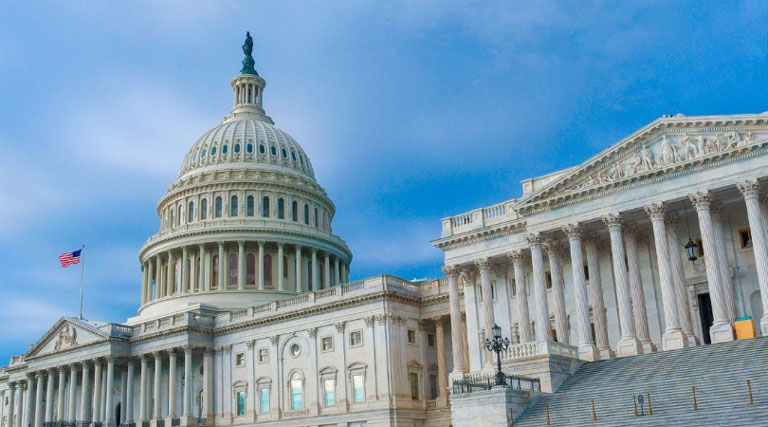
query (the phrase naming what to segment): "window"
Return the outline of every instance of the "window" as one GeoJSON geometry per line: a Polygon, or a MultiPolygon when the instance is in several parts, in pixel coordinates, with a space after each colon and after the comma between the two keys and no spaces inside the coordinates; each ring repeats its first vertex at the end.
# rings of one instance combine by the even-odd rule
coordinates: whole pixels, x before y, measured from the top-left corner
{"type": "Polygon", "coordinates": [[[303,380],[301,374],[296,372],[291,375],[290,380],[290,386],[291,408],[293,410],[299,410],[303,408],[303,380]]]}
{"type": "Polygon", "coordinates": [[[546,272],[545,276],[546,282],[546,287],[547,289],[551,289],[552,287],[552,277],[551,272],[546,272]]]}
{"type": "Polygon", "coordinates": [[[276,156],[277,154],[277,152],[276,147],[272,146],[271,148],[270,146],[270,151],[272,156],[276,156]]]}
{"type": "Polygon", "coordinates": [[[285,219],[285,203],[283,198],[279,198],[278,201],[278,218],[281,219],[285,219]]]}
{"type": "Polygon", "coordinates": [[[309,208],[308,204],[305,204],[304,207],[304,221],[305,225],[309,225],[309,208]]]}
{"type": "Polygon", "coordinates": [[[201,158],[205,158],[207,154],[207,150],[205,149],[203,149],[201,153],[201,158]]]}
{"type": "Polygon", "coordinates": [[[293,201],[291,210],[292,212],[292,220],[295,222],[299,221],[298,220],[298,214],[297,209],[298,211],[298,205],[296,201],[293,201]]]}
{"type": "Polygon", "coordinates": [[[361,373],[352,375],[353,397],[353,403],[360,403],[365,401],[364,382],[364,377],[361,373]]]}
{"type": "Polygon", "coordinates": [[[409,375],[409,380],[412,400],[419,400],[419,374],[412,371],[409,375]]]}
{"type": "Polygon", "coordinates": [[[265,154],[265,146],[262,144],[259,145],[259,150],[260,154],[265,154]]]}
{"type": "Polygon", "coordinates": [[[237,286],[238,280],[238,254],[234,253],[229,254],[228,261],[229,259],[228,272],[228,285],[233,286],[237,286]]]}
{"type": "Polygon", "coordinates": [[[335,379],[331,378],[327,378],[323,380],[323,388],[324,402],[325,406],[333,406],[335,403],[335,379]]]}
{"type": "Polygon", "coordinates": [[[259,413],[265,414],[269,412],[270,396],[270,389],[266,386],[262,386],[259,390],[259,406],[260,404],[259,413]]]}
{"type": "Polygon", "coordinates": [[[701,238],[697,238],[696,240],[695,238],[695,243],[697,246],[696,250],[697,252],[697,256],[699,257],[703,257],[704,255],[704,253],[703,242],[701,238]]]}
{"type": "Polygon", "coordinates": [[[246,285],[255,285],[255,254],[249,253],[246,257],[246,268],[247,272],[246,285]]]}
{"type": "Polygon", "coordinates": [[[438,397],[438,380],[436,375],[432,374],[429,377],[430,393],[431,397],[430,398],[434,400],[438,397]]]}
{"type": "Polygon", "coordinates": [[[216,197],[215,202],[215,217],[219,219],[222,215],[222,198],[220,197],[216,197]]]}
{"type": "Polygon", "coordinates": [[[280,151],[282,151],[282,156],[283,158],[287,158],[287,152],[284,148],[280,151]]]}
{"type": "Polygon", "coordinates": [[[427,343],[429,347],[434,347],[435,345],[435,335],[433,334],[427,334],[427,343]]]}
{"type": "Polygon", "coordinates": [[[299,155],[299,157],[301,165],[305,165],[304,164],[303,156],[299,155]]]}
{"type": "Polygon", "coordinates": [[[253,153],[253,145],[249,143],[246,147],[246,152],[249,154],[253,153]]]}
{"type": "Polygon", "coordinates": [[[237,353],[235,357],[235,365],[238,367],[244,367],[246,363],[245,362],[245,353],[237,353]]]}
{"type": "Polygon", "coordinates": [[[314,210],[314,226],[317,227],[318,227],[318,210],[316,207],[314,210]]]}
{"type": "Polygon", "coordinates": [[[222,146],[222,154],[225,155],[228,153],[228,144],[227,146],[226,144],[222,146]]]}
{"type": "Polygon", "coordinates": [[[748,228],[743,228],[738,230],[740,244],[740,248],[743,249],[751,248],[753,246],[752,241],[750,228],[746,227],[748,228]]]}
{"type": "Polygon", "coordinates": [[[247,198],[246,215],[249,216],[254,216],[254,197],[252,196],[248,196],[247,198]]]}
{"type": "Polygon", "coordinates": [[[201,202],[201,206],[200,219],[203,220],[207,219],[207,212],[208,206],[207,199],[203,198],[201,202]]]}
{"type": "Polygon", "coordinates": [[[291,151],[292,161],[295,163],[297,161],[295,152],[293,151],[291,151]]]}
{"type": "Polygon", "coordinates": [[[584,265],[584,270],[585,280],[589,280],[589,270],[588,265],[584,265]]]}
{"type": "Polygon", "coordinates": [[[268,357],[268,350],[267,348],[263,348],[258,350],[258,362],[261,363],[268,363],[269,358],[268,357]]]}
{"type": "Polygon", "coordinates": [[[194,203],[195,202],[191,201],[188,204],[188,218],[187,222],[192,222],[194,219],[194,203]]]}
{"type": "Polygon", "coordinates": [[[264,279],[266,287],[272,287],[272,259],[271,255],[267,254],[264,258],[264,279]]]}
{"type": "Polygon", "coordinates": [[[354,347],[361,346],[362,344],[362,331],[360,330],[350,331],[350,347],[354,347]]]}
{"type": "Polygon", "coordinates": [[[212,258],[212,283],[214,288],[218,288],[218,283],[219,259],[218,255],[214,255],[212,258]]]}
{"type": "Polygon", "coordinates": [[[268,196],[264,196],[262,200],[262,217],[266,218],[270,216],[270,201],[268,196]]]}
{"type": "Polygon", "coordinates": [[[234,145],[234,153],[240,153],[240,145],[239,143],[234,145]]]}
{"type": "Polygon", "coordinates": [[[236,414],[239,416],[245,415],[246,411],[246,392],[244,391],[240,391],[236,392],[236,400],[237,406],[236,410],[237,410],[236,414]]]}
{"type": "Polygon", "coordinates": [[[232,197],[231,195],[230,206],[230,217],[237,217],[238,215],[238,197],[233,195],[232,197]]]}
{"type": "Polygon", "coordinates": [[[211,156],[215,156],[216,155],[217,147],[215,146],[210,148],[212,149],[210,150],[211,156]]]}
{"type": "Polygon", "coordinates": [[[328,337],[323,337],[321,341],[321,348],[322,352],[328,352],[333,351],[333,337],[331,336],[326,336],[328,337]]]}
{"type": "Polygon", "coordinates": [[[293,344],[292,346],[291,344],[290,350],[289,350],[292,357],[298,357],[301,353],[301,347],[297,344],[293,344]]]}
{"type": "Polygon", "coordinates": [[[411,329],[410,328],[407,332],[407,339],[409,344],[416,344],[416,331],[411,329]]]}

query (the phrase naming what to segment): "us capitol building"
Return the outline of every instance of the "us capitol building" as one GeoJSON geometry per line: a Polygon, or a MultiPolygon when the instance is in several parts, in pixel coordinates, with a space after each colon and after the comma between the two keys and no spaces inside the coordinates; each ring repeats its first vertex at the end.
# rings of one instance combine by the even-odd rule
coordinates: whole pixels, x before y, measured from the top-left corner
{"type": "Polygon", "coordinates": [[[0,371],[0,427],[114,425],[164,427],[183,425],[368,426],[448,426],[459,410],[452,382],[495,371],[495,358],[484,346],[495,324],[513,343],[500,354],[505,373],[535,380],[535,391],[550,394],[581,366],[596,361],[734,341],[734,318],[753,316],[758,334],[768,330],[768,201],[762,188],[768,172],[768,114],[688,117],[678,114],[657,119],[578,166],[523,181],[521,197],[441,220],[441,236],[431,243],[445,253],[445,278],[415,282],[388,275],[348,282],[352,252],[332,228],[335,206],[315,177],[311,161],[297,141],[274,124],[261,105],[266,82],[255,70],[248,36],[242,71],[231,80],[234,107],[222,123],[201,136],[184,156],[178,176],[156,206],[161,228],[141,247],[138,315],[118,324],[63,316],[44,336],[0,371]]]}

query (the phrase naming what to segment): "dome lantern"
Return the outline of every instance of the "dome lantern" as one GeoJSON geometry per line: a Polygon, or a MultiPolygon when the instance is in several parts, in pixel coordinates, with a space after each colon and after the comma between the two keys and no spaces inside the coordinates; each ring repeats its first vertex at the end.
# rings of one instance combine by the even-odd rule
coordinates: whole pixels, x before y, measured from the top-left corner
{"type": "Polygon", "coordinates": [[[266,84],[265,80],[260,77],[254,67],[255,62],[252,56],[253,43],[249,32],[247,32],[246,39],[242,47],[245,57],[242,62],[243,66],[239,74],[232,79],[231,84],[233,91],[233,108],[230,114],[225,120],[225,122],[244,115],[250,115],[257,119],[268,123],[273,124],[272,120],[266,115],[262,105],[262,95],[266,84]]]}

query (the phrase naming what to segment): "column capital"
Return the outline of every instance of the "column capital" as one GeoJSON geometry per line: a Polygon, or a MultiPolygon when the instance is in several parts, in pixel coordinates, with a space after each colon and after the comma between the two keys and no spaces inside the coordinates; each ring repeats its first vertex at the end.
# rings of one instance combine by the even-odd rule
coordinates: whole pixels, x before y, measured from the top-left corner
{"type": "Polygon", "coordinates": [[[725,209],[723,203],[718,201],[713,201],[710,206],[710,211],[714,218],[720,218],[725,209]]]}
{"type": "Polygon", "coordinates": [[[437,315],[430,318],[435,323],[436,327],[438,325],[443,325],[445,321],[445,315],[437,315]]]}
{"type": "Polygon", "coordinates": [[[245,241],[243,240],[238,240],[237,242],[239,246],[243,246],[245,245],[245,241]]]}
{"type": "Polygon", "coordinates": [[[486,257],[474,260],[474,263],[481,272],[488,272],[491,270],[492,264],[490,260],[490,258],[486,257]]]}
{"type": "Polygon", "coordinates": [[[567,236],[570,240],[577,239],[581,239],[583,231],[582,226],[578,223],[572,223],[564,225],[561,229],[567,236]]]}
{"type": "Polygon", "coordinates": [[[691,202],[697,211],[701,209],[709,209],[712,199],[708,191],[700,191],[689,195],[688,197],[691,202]]]}
{"type": "Polygon", "coordinates": [[[312,249],[311,247],[311,251],[314,255],[315,254],[318,252],[318,249],[313,247],[312,249]]]}
{"type": "Polygon", "coordinates": [[[252,350],[255,346],[255,340],[249,340],[245,343],[247,344],[247,348],[252,350]]]}
{"type": "Polygon", "coordinates": [[[223,241],[217,241],[216,243],[221,247],[225,245],[225,242],[223,241]]]}
{"type": "Polygon", "coordinates": [[[525,238],[529,245],[530,246],[540,246],[543,242],[543,237],[538,233],[531,233],[527,235],[526,234],[525,238]]]}
{"type": "Polygon", "coordinates": [[[523,260],[525,255],[523,251],[518,249],[519,250],[514,250],[507,253],[507,257],[512,261],[513,265],[518,266],[522,265],[523,260]]]}
{"type": "Polygon", "coordinates": [[[279,335],[271,335],[273,336],[269,336],[269,337],[271,344],[275,345],[278,343],[279,339],[279,335]]]}
{"type": "Polygon", "coordinates": [[[743,182],[736,184],[737,188],[742,195],[745,199],[759,196],[760,189],[760,185],[757,179],[753,179],[751,180],[747,180],[743,182]]]}
{"type": "Polygon", "coordinates": [[[186,345],[184,347],[183,345],[181,349],[185,354],[189,353],[192,353],[193,351],[193,350],[192,346],[186,345]]]}
{"type": "Polygon", "coordinates": [[[266,242],[263,240],[258,240],[257,243],[260,248],[263,248],[266,242]]]}
{"type": "Polygon", "coordinates": [[[587,246],[593,246],[597,248],[599,248],[601,241],[601,240],[598,234],[594,233],[590,233],[583,236],[583,240],[584,240],[587,246]]]}
{"type": "Polygon", "coordinates": [[[447,265],[443,267],[442,266],[442,270],[445,275],[450,278],[458,278],[459,273],[459,269],[457,266],[453,265],[447,265]]]}
{"type": "Polygon", "coordinates": [[[562,249],[560,244],[556,241],[555,241],[548,240],[543,243],[543,247],[547,253],[550,257],[558,257],[560,254],[562,249]]]}
{"type": "Polygon", "coordinates": [[[213,356],[215,353],[215,349],[213,348],[207,347],[203,350],[204,354],[204,355],[213,356]]]}
{"type": "Polygon", "coordinates": [[[474,286],[475,282],[475,278],[476,274],[474,270],[465,270],[460,273],[459,278],[459,279],[465,287],[468,286],[474,286]]]}
{"type": "Polygon", "coordinates": [[[602,221],[609,229],[614,228],[620,228],[623,222],[622,217],[620,213],[615,212],[613,213],[609,213],[601,217],[602,221]]]}
{"type": "Polygon", "coordinates": [[[277,246],[280,248],[283,248],[285,245],[285,243],[281,242],[277,242],[277,246]]]}
{"type": "Polygon", "coordinates": [[[342,321],[343,322],[338,322],[334,324],[335,328],[336,328],[337,332],[341,333],[344,331],[345,327],[345,323],[342,321]]]}
{"type": "MultiPolygon", "coordinates": [[[[306,329],[306,330],[309,337],[314,337],[316,336],[317,328],[315,327],[310,327],[306,329]]],[[[251,348],[253,348],[252,347],[248,347],[251,348]]],[[[250,344],[248,345],[250,346],[250,344]]]]}
{"type": "Polygon", "coordinates": [[[656,203],[652,203],[644,207],[646,214],[653,220],[661,219],[662,221],[665,217],[666,209],[663,202],[658,202],[656,203]]]}

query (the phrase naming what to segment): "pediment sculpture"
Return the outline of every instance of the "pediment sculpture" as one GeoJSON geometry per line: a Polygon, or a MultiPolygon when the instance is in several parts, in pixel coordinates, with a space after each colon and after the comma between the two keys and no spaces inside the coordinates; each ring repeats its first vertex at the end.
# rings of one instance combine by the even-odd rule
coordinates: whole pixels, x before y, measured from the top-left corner
{"type": "Polygon", "coordinates": [[[61,329],[57,335],[57,339],[54,347],[54,351],[57,351],[75,346],[77,345],[77,331],[74,327],[70,327],[70,324],[67,323],[64,328],[61,329]]]}

